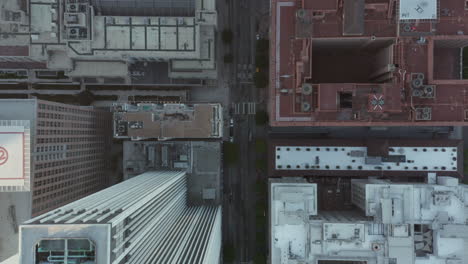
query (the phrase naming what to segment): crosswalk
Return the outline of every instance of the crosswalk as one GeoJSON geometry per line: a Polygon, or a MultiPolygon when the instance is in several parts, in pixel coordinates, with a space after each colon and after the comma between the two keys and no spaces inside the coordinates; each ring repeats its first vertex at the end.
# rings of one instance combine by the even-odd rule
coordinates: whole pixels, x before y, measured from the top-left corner
{"type": "Polygon", "coordinates": [[[237,67],[237,77],[239,81],[244,82],[250,82],[253,80],[254,66],[253,64],[238,64],[237,67]]]}
{"type": "Polygon", "coordinates": [[[240,115],[255,115],[256,113],[256,103],[254,102],[242,102],[238,103],[232,103],[233,114],[240,115]]]}

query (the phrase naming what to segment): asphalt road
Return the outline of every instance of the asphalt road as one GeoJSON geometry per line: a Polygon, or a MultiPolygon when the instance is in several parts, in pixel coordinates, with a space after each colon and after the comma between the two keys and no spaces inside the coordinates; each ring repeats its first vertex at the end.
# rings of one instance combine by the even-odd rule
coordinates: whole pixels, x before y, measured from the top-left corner
{"type": "MultiPolygon", "coordinates": [[[[256,179],[254,142],[255,138],[255,115],[233,115],[234,121],[234,127],[233,131],[234,141],[239,147],[240,157],[237,165],[224,168],[224,201],[223,208],[224,214],[223,232],[223,241],[234,246],[236,253],[236,263],[251,263],[252,259],[255,254],[255,204],[254,187],[256,179]]],[[[219,17],[223,18],[224,27],[219,27],[219,33],[225,28],[230,28],[234,34],[233,42],[229,48],[224,47],[228,53],[228,49],[234,56],[234,62],[230,65],[229,76],[225,76],[228,81],[230,89],[230,103],[251,102],[257,102],[255,86],[237,78],[237,64],[254,64],[255,53],[256,29],[260,15],[258,11],[268,0],[218,0],[218,7],[219,17]]]]}

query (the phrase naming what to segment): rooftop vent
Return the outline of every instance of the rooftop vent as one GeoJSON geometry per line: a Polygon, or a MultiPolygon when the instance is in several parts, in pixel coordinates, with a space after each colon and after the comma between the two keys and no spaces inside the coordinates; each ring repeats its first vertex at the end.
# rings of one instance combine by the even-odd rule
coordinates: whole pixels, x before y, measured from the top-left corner
{"type": "Polygon", "coordinates": [[[68,4],[67,7],[67,12],[78,12],[79,5],[77,4],[68,4]]]}
{"type": "Polygon", "coordinates": [[[411,76],[411,87],[412,95],[413,97],[426,98],[435,98],[436,86],[434,85],[424,85],[424,81],[425,77],[423,73],[412,73],[411,76]]]}
{"type": "Polygon", "coordinates": [[[296,15],[298,19],[302,19],[306,18],[307,14],[307,11],[304,9],[299,9],[298,11],[297,9],[296,15]]]}
{"type": "Polygon", "coordinates": [[[78,38],[79,34],[79,32],[78,28],[70,27],[72,28],[68,28],[67,35],[69,39],[74,39],[78,38]]]}
{"type": "Polygon", "coordinates": [[[304,112],[309,112],[311,109],[311,104],[308,102],[302,102],[301,106],[301,110],[304,112]]]}
{"type": "Polygon", "coordinates": [[[419,121],[430,121],[432,118],[432,109],[429,107],[419,107],[415,109],[416,116],[415,119],[419,121]]]}
{"type": "Polygon", "coordinates": [[[308,83],[304,83],[302,87],[302,94],[305,95],[311,95],[313,91],[312,85],[308,83]]]}

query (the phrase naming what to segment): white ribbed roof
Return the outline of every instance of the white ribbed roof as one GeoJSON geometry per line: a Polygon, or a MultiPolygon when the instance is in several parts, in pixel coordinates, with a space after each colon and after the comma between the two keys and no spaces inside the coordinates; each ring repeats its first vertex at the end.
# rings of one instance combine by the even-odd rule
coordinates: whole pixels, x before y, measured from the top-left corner
{"type": "Polygon", "coordinates": [[[458,153],[457,147],[410,147],[390,146],[390,155],[404,157],[404,161],[398,162],[385,160],[380,157],[373,159],[367,155],[367,147],[320,146],[277,146],[275,152],[275,168],[282,170],[355,170],[380,171],[457,171],[458,167],[457,163],[458,153]]]}
{"type": "MultiPolygon", "coordinates": [[[[148,172],[74,202],[26,222],[27,226],[21,226],[24,231],[34,233],[34,229],[28,225],[36,225],[38,230],[47,226],[52,230],[60,230],[76,225],[89,224],[93,226],[110,226],[108,237],[107,245],[111,245],[110,252],[106,252],[112,263],[150,263],[215,263],[219,257],[221,238],[221,208],[213,206],[188,207],[186,201],[186,179],[185,172],[177,171],[148,172]]],[[[66,237],[88,237],[78,228],[74,231],[66,231],[66,237]]],[[[34,245],[25,245],[20,249],[25,251],[20,254],[27,257],[34,253],[27,254],[28,249],[34,248],[34,245]]],[[[24,235],[22,239],[23,244],[27,240],[24,235]]]]}

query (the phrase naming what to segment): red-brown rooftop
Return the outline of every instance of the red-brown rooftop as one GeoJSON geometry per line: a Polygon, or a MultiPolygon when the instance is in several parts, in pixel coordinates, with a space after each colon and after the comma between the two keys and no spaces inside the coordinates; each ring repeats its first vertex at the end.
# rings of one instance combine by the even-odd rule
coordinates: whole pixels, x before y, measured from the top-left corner
{"type": "Polygon", "coordinates": [[[463,125],[468,118],[468,80],[463,79],[463,47],[468,46],[468,24],[465,0],[425,0],[426,5],[419,5],[417,0],[340,0],[336,2],[325,0],[272,0],[270,91],[270,118],[272,126],[310,126],[419,125],[463,125]]]}

